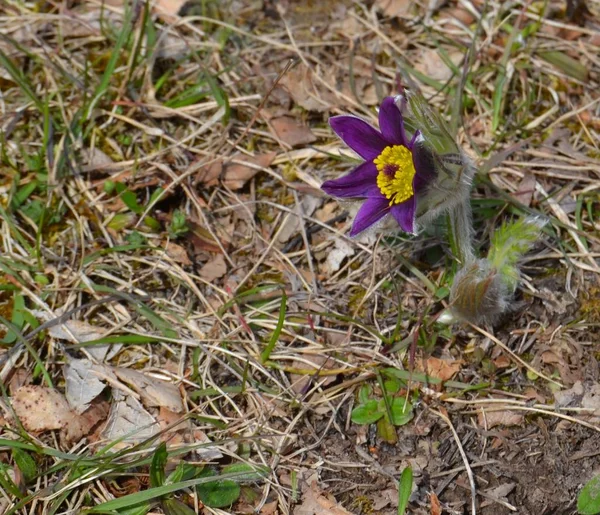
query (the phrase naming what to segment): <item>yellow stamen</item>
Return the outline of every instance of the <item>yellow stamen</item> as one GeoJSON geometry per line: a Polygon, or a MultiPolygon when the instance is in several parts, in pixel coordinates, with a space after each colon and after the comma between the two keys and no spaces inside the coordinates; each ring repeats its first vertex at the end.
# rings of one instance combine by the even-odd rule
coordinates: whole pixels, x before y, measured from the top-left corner
{"type": "Polygon", "coordinates": [[[408,148],[398,145],[386,147],[377,158],[374,159],[374,163],[379,172],[377,178],[377,185],[383,195],[390,200],[390,206],[403,202],[412,197],[414,194],[412,183],[416,171],[413,163],[411,151],[408,148]]]}

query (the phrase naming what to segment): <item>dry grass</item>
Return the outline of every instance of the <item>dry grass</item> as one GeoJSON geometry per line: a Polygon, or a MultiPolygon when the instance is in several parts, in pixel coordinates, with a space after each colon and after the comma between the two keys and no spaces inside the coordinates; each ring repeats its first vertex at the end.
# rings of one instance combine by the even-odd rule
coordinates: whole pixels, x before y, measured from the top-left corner
{"type": "Polygon", "coordinates": [[[437,498],[448,513],[544,513],[571,507],[579,484],[591,477],[595,456],[568,483],[559,477],[573,471],[541,469],[559,448],[535,438],[579,424],[586,432],[565,454],[586,453],[580,443],[599,430],[599,405],[555,401],[553,393],[581,381],[586,393],[598,385],[597,343],[600,312],[598,273],[600,201],[598,2],[587,2],[592,15],[568,21],[563,2],[535,2],[448,2],[433,11],[418,1],[404,17],[393,19],[363,2],[261,2],[193,0],[184,17],[158,15],[139,1],[131,11],[114,1],[32,2],[8,0],[0,8],[1,245],[0,316],[5,329],[0,366],[3,391],[0,449],[0,504],[5,513],[80,513],[94,507],[122,513],[175,513],[175,509],[204,513],[294,513],[295,507],[326,499],[332,513],[393,513],[397,495],[375,509],[384,492],[395,491],[402,468],[413,466],[417,488],[411,502],[413,513],[428,513],[437,498]],[[320,182],[351,169],[349,155],[327,126],[329,115],[350,112],[373,119],[381,96],[396,93],[399,71],[459,127],[459,140],[480,166],[473,197],[475,225],[482,248],[502,219],[531,212],[550,220],[542,243],[524,260],[522,285],[514,311],[497,328],[441,327],[434,320],[444,306],[455,268],[443,241],[443,224],[416,238],[371,234],[357,241],[347,238],[353,206],[339,205],[319,192],[320,182]],[[95,409],[115,407],[115,392],[142,401],[144,412],[160,423],[144,438],[120,440],[104,427],[106,411],[76,440],[55,431],[32,431],[11,409],[18,388],[30,384],[65,390],[65,363],[74,358],[143,371],[159,390],[166,382],[176,385],[184,407],[178,414],[160,400],[153,404],[129,382],[104,377],[109,387],[91,403],[95,409]],[[400,392],[415,405],[415,419],[384,437],[350,421],[360,388],[369,384],[380,399],[393,368],[400,379],[400,392]],[[208,462],[216,474],[242,482],[241,496],[231,509],[205,508],[194,486],[207,481],[198,475],[208,462]],[[489,490],[522,466],[557,475],[545,501],[515,472],[516,488],[505,495],[489,490]],[[436,381],[419,372],[408,374],[407,346],[417,341],[417,367],[456,366],[452,380],[436,381]],[[184,458],[194,470],[169,489],[157,483],[162,465],[171,471],[184,458]],[[269,469],[250,478],[226,465],[242,463],[269,469]],[[489,424],[494,412],[519,416],[489,424]],[[155,449],[166,440],[168,457],[155,449]]]}

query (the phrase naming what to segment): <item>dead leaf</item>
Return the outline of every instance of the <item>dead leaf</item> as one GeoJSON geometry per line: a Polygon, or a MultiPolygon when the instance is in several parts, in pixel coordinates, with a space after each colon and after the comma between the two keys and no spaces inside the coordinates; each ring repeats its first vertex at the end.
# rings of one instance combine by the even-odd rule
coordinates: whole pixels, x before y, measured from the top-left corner
{"type": "Polygon", "coordinates": [[[434,377],[444,381],[450,380],[456,373],[460,371],[462,362],[461,360],[447,360],[431,357],[426,360],[424,367],[422,362],[417,362],[416,367],[419,371],[426,372],[432,377],[434,377]]]}
{"type": "Polygon", "coordinates": [[[213,281],[224,276],[227,271],[227,265],[224,257],[222,254],[218,254],[204,265],[199,271],[199,275],[204,279],[209,282],[213,281]]]}
{"type": "MultiPolygon", "coordinates": [[[[429,49],[423,52],[420,62],[415,65],[416,69],[431,78],[442,82],[450,79],[453,73],[452,69],[446,64],[440,55],[439,51],[434,49],[429,49]]],[[[463,53],[459,51],[447,51],[448,55],[451,62],[458,66],[462,61],[464,57],[463,53]]]]}
{"type": "Polygon", "coordinates": [[[130,396],[126,396],[119,390],[113,390],[114,399],[108,421],[101,434],[102,438],[111,441],[122,439],[116,447],[121,448],[129,446],[138,443],[151,437],[159,431],[159,425],[155,420],[143,407],[136,399],[130,396]]]}
{"type": "Polygon", "coordinates": [[[220,159],[207,165],[201,167],[195,175],[194,182],[196,184],[203,184],[207,186],[213,186],[218,184],[218,180],[221,175],[223,171],[223,161],[220,159]]]}
{"type": "Polygon", "coordinates": [[[112,369],[118,378],[132,387],[134,391],[139,394],[146,405],[152,407],[164,407],[178,413],[183,412],[183,405],[179,389],[172,383],[153,378],[135,370],[127,368],[115,368],[112,369]]]}
{"type": "Polygon", "coordinates": [[[482,411],[478,415],[478,422],[481,427],[486,427],[488,430],[496,426],[502,425],[503,426],[518,426],[523,424],[524,417],[521,413],[508,410],[503,410],[499,411],[485,411],[485,419],[482,411]]]}
{"type": "Polygon", "coordinates": [[[187,0],[154,0],[153,5],[153,9],[161,19],[167,23],[171,24],[177,22],[179,18],[179,14],[183,6],[186,4],[187,0]]]}
{"type": "Polygon", "coordinates": [[[238,153],[233,156],[231,160],[240,162],[240,163],[229,163],[225,165],[225,169],[223,175],[223,184],[227,187],[233,190],[241,189],[247,181],[254,177],[260,170],[260,168],[266,168],[272,163],[276,156],[276,151],[263,154],[259,154],[255,156],[249,156],[238,153]],[[242,162],[254,166],[248,166],[245,164],[240,164],[242,162]]]}
{"type": "Polygon", "coordinates": [[[309,127],[300,123],[290,116],[282,116],[270,119],[270,123],[278,139],[292,147],[312,143],[317,139],[309,127]]]}
{"type": "Polygon", "coordinates": [[[293,510],[294,515],[352,515],[351,513],[337,503],[332,496],[322,491],[316,486],[316,482],[313,482],[310,488],[304,492],[302,503],[293,510]]]}
{"type": "MultiPolygon", "coordinates": [[[[291,236],[300,232],[304,220],[298,216],[292,215],[285,219],[285,225],[278,230],[278,237],[277,239],[278,243],[283,244],[287,242],[291,237],[291,236]]],[[[320,205],[321,199],[309,195],[304,197],[300,204],[300,211],[303,215],[310,216],[314,213],[315,209],[320,205]]]]}
{"type": "MultiPolygon", "coordinates": [[[[331,369],[335,367],[335,361],[325,356],[316,355],[307,355],[301,360],[293,360],[291,367],[295,369],[308,371],[314,369],[315,373],[322,369],[331,369]]],[[[290,374],[290,381],[292,390],[298,394],[304,394],[308,385],[315,381],[317,381],[324,386],[330,384],[336,380],[335,376],[330,376],[326,378],[316,376],[306,373],[302,374],[290,374]]]]}
{"type": "Polygon", "coordinates": [[[378,9],[386,16],[393,17],[400,17],[408,15],[411,5],[415,2],[412,0],[376,0],[375,4],[378,9]]]}
{"type": "Polygon", "coordinates": [[[530,207],[536,187],[536,178],[534,174],[526,172],[525,173],[519,184],[517,191],[511,195],[514,198],[521,203],[528,207],[530,207]]]}
{"type": "Polygon", "coordinates": [[[337,272],[340,268],[344,259],[353,256],[357,250],[351,244],[340,238],[334,238],[334,248],[327,255],[326,264],[326,270],[323,270],[330,274],[337,272]]]}
{"type": "MultiPolygon", "coordinates": [[[[83,321],[75,320],[69,320],[63,324],[50,327],[47,333],[52,337],[57,339],[64,340],[74,343],[83,343],[103,338],[106,334],[107,330],[101,327],[95,326],[83,321]]],[[[121,344],[111,344],[109,345],[96,345],[87,347],[86,351],[93,356],[96,360],[101,361],[108,357],[115,355],[121,348],[121,344]]],[[[37,310],[30,310],[34,315],[45,322],[49,321],[55,318],[53,315],[45,311],[37,310]]]]}
{"type": "Polygon", "coordinates": [[[103,152],[99,149],[94,147],[90,149],[84,149],[82,153],[83,154],[84,162],[82,169],[83,172],[90,172],[103,169],[113,164],[113,160],[107,154],[103,152]]]}
{"type": "Polygon", "coordinates": [[[277,515],[278,511],[277,513],[278,501],[277,500],[264,504],[260,512],[260,515],[277,515]]]}
{"type": "Polygon", "coordinates": [[[185,265],[183,266],[188,266],[192,264],[192,261],[190,260],[186,249],[180,245],[176,244],[172,242],[167,242],[165,248],[165,250],[168,256],[176,262],[185,265]]]}
{"type": "MultiPolygon", "coordinates": [[[[337,97],[331,92],[321,85],[317,86],[317,82],[313,80],[313,73],[311,69],[301,63],[286,74],[279,83],[286,89],[296,104],[309,111],[316,111],[320,112],[329,110],[333,106],[339,104],[337,97]]],[[[335,87],[335,76],[321,78],[321,79],[335,87]]],[[[335,73],[331,70],[330,74],[335,73]]]]}
{"type": "Polygon", "coordinates": [[[72,359],[64,366],[64,374],[66,383],[65,390],[65,395],[71,409],[80,415],[89,408],[91,402],[104,390],[105,386],[104,382],[99,377],[97,371],[103,368],[93,364],[90,360],[84,360],[72,359]]]}
{"type": "Polygon", "coordinates": [[[66,442],[71,443],[79,440],[84,433],[79,417],[71,410],[65,397],[57,390],[42,386],[32,385],[27,385],[20,388],[12,398],[12,405],[16,415],[27,430],[33,432],[42,432],[50,430],[61,430],[61,436],[66,442]]]}
{"type": "Polygon", "coordinates": [[[440,502],[435,492],[431,491],[429,495],[430,495],[431,508],[430,515],[440,515],[442,514],[442,510],[440,502]]]}

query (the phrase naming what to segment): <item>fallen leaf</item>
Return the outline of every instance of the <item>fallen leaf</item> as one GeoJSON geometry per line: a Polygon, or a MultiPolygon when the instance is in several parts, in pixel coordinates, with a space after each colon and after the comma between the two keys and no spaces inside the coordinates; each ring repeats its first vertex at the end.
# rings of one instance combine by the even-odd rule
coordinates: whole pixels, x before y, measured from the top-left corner
{"type": "MultiPolygon", "coordinates": [[[[48,334],[52,337],[57,339],[64,340],[74,343],[83,343],[103,338],[106,334],[107,330],[101,327],[95,326],[83,321],[75,320],[70,320],[62,324],[53,326],[48,329],[48,334]]],[[[86,351],[99,361],[116,354],[121,348],[121,344],[113,344],[109,345],[95,345],[87,347],[86,351]]],[[[38,318],[46,322],[54,319],[56,317],[46,311],[36,310],[30,311],[38,318]]]]}
{"type": "Polygon", "coordinates": [[[213,186],[218,184],[218,180],[221,175],[223,171],[223,161],[224,160],[220,159],[207,165],[200,167],[194,177],[194,184],[203,184],[207,186],[213,186]]]}
{"type": "Polygon", "coordinates": [[[263,154],[259,154],[255,156],[248,156],[244,154],[235,154],[232,158],[233,161],[238,161],[238,163],[229,163],[225,165],[225,169],[223,175],[223,184],[227,187],[233,190],[241,189],[245,185],[247,181],[254,177],[260,170],[260,168],[266,168],[272,163],[276,156],[276,151],[263,154]],[[249,166],[246,164],[254,165],[256,166],[249,166]]]}
{"type": "Polygon", "coordinates": [[[80,415],[89,408],[90,404],[105,388],[105,384],[99,377],[97,371],[102,368],[87,360],[71,359],[64,367],[64,374],[66,383],[65,388],[65,396],[71,409],[80,415]]]}
{"type": "MultiPolygon", "coordinates": [[[[294,213],[285,219],[284,226],[278,229],[278,235],[277,239],[278,243],[283,244],[287,242],[291,237],[293,235],[298,234],[301,228],[305,221],[294,213]]],[[[309,195],[304,197],[300,204],[300,210],[301,214],[308,216],[312,215],[317,207],[321,204],[321,199],[309,195]]]]}
{"type": "Polygon", "coordinates": [[[165,407],[177,413],[183,412],[183,405],[179,389],[172,383],[153,378],[135,370],[128,368],[118,368],[116,367],[112,369],[118,378],[132,387],[134,391],[139,394],[145,404],[150,407],[165,407]]]}
{"type": "Polygon", "coordinates": [[[11,399],[14,411],[25,429],[32,432],[42,432],[50,430],[61,430],[61,437],[67,442],[74,442],[80,439],[84,432],[79,417],[71,410],[65,397],[57,390],[42,386],[32,385],[27,385],[20,388],[11,399]]]}
{"type": "MultiPolygon", "coordinates": [[[[309,111],[316,111],[320,112],[329,110],[333,106],[339,103],[336,96],[321,85],[317,86],[313,80],[313,71],[302,63],[300,63],[286,74],[280,81],[280,85],[286,89],[296,104],[309,111]]],[[[322,80],[335,86],[335,76],[322,78],[322,80]]]]}
{"type": "Polygon", "coordinates": [[[99,149],[94,147],[90,149],[84,149],[82,153],[84,159],[84,163],[82,167],[82,172],[90,172],[103,169],[113,164],[113,160],[107,154],[103,152],[99,149]]]}
{"type": "Polygon", "coordinates": [[[187,0],[154,0],[153,5],[153,9],[161,19],[167,23],[171,24],[177,22],[179,18],[179,14],[182,7],[186,4],[187,0]]]}
{"type": "Polygon", "coordinates": [[[265,503],[261,509],[260,514],[261,515],[277,515],[278,511],[277,513],[278,501],[277,500],[267,503],[265,503]]]}
{"type": "Polygon", "coordinates": [[[386,16],[393,17],[400,17],[405,16],[409,14],[409,10],[411,6],[414,2],[413,0],[376,0],[375,4],[378,9],[386,16]]]}
{"type": "Polygon", "coordinates": [[[309,127],[300,123],[293,118],[288,116],[283,116],[270,119],[270,123],[278,139],[292,147],[312,143],[317,139],[309,127]]]}
{"type": "Polygon", "coordinates": [[[520,182],[516,192],[512,193],[511,196],[521,203],[528,207],[530,207],[536,187],[536,178],[534,174],[526,172],[520,182]]]}
{"type": "MultiPolygon", "coordinates": [[[[444,381],[450,380],[460,370],[462,362],[461,360],[447,360],[431,357],[426,360],[425,365],[426,372],[431,376],[444,381]]],[[[425,372],[422,362],[417,362],[416,368],[421,371],[425,372]]]]}
{"type": "Polygon", "coordinates": [[[140,402],[131,396],[126,396],[119,390],[115,389],[113,392],[114,399],[108,421],[101,434],[102,438],[111,441],[122,439],[113,449],[127,447],[145,440],[151,437],[159,431],[159,425],[155,420],[143,407],[140,402]]]}
{"type": "Polygon", "coordinates": [[[200,276],[207,281],[210,282],[222,277],[226,274],[227,270],[227,265],[224,257],[222,254],[218,254],[204,265],[202,267],[198,272],[200,276]]]}
{"type": "Polygon", "coordinates": [[[326,264],[327,272],[331,274],[339,270],[344,260],[345,259],[354,255],[356,251],[354,247],[344,240],[340,238],[334,238],[334,247],[327,255],[326,264]]]}
{"type": "Polygon", "coordinates": [[[485,411],[485,417],[481,411],[478,415],[478,421],[480,426],[489,429],[499,425],[506,426],[517,426],[522,424],[524,420],[524,416],[518,412],[507,410],[502,410],[498,411],[485,411]]]}
{"type": "Polygon", "coordinates": [[[293,510],[294,515],[352,515],[351,513],[337,503],[332,496],[322,491],[316,486],[316,482],[313,482],[310,488],[305,491],[303,496],[302,503],[293,510]]]}
{"type": "Polygon", "coordinates": [[[442,510],[440,502],[435,492],[431,491],[429,495],[430,495],[430,499],[431,505],[430,515],[440,515],[442,514],[442,510]]]}
{"type": "MultiPolygon", "coordinates": [[[[415,69],[421,72],[431,78],[442,82],[450,79],[453,73],[452,69],[446,64],[440,55],[438,50],[434,49],[429,49],[423,52],[420,62],[415,65],[415,69]]],[[[459,51],[449,51],[448,56],[451,62],[458,66],[462,61],[464,57],[463,53],[459,51]]]]}
{"type": "Polygon", "coordinates": [[[189,258],[187,251],[183,246],[176,244],[172,242],[168,242],[165,247],[165,251],[168,256],[176,262],[185,265],[183,266],[188,266],[192,264],[192,262],[189,258]]]}
{"type": "MultiPolygon", "coordinates": [[[[301,360],[293,360],[291,368],[299,370],[314,370],[315,373],[322,369],[333,369],[336,365],[335,360],[330,359],[326,356],[316,355],[307,355],[301,360]]],[[[290,381],[292,390],[298,394],[305,394],[309,385],[313,384],[313,382],[317,382],[323,386],[330,384],[336,380],[335,376],[324,377],[314,376],[308,373],[302,374],[290,374],[290,381]]]]}

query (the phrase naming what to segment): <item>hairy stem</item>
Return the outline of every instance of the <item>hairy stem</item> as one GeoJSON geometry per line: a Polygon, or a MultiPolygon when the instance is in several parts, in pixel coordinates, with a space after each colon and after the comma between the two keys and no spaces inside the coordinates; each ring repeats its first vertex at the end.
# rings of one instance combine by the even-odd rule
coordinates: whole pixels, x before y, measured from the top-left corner
{"type": "Polygon", "coordinates": [[[448,214],[449,224],[449,238],[451,247],[462,267],[467,265],[475,260],[475,256],[473,248],[473,232],[471,206],[468,198],[456,205],[448,214]]]}

